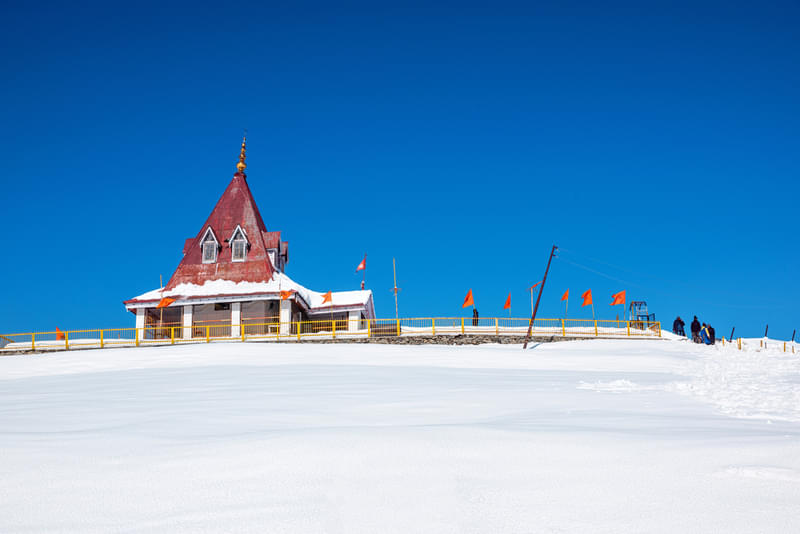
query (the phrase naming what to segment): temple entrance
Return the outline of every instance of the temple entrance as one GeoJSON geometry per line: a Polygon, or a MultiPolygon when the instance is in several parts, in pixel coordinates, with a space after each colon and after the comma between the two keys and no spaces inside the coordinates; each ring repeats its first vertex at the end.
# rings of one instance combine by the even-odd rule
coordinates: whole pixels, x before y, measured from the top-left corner
{"type": "Polygon", "coordinates": [[[152,308],[146,309],[145,320],[145,329],[143,333],[142,339],[167,339],[172,337],[172,327],[176,327],[174,334],[175,338],[182,338],[182,307],[167,307],[163,308],[152,308]]]}
{"type": "Polygon", "coordinates": [[[280,319],[280,301],[276,300],[258,300],[260,301],[243,302],[241,305],[241,321],[246,335],[262,335],[273,334],[277,332],[280,319]]]}

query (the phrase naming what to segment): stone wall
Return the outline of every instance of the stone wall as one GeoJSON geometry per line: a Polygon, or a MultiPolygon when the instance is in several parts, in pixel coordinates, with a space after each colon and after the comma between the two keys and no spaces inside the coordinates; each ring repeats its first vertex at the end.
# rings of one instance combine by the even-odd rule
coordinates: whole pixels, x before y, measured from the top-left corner
{"type": "MultiPolygon", "coordinates": [[[[473,335],[409,336],[399,337],[388,337],[327,339],[302,339],[298,341],[287,340],[287,342],[302,343],[316,343],[320,344],[337,343],[363,344],[367,343],[380,344],[415,345],[435,344],[442,345],[475,345],[492,343],[497,344],[523,344],[526,336],[514,336],[504,335],[500,336],[486,335],[473,335]]],[[[566,338],[559,336],[535,336],[530,339],[532,343],[552,342],[573,340],[577,338],[566,338]]]]}

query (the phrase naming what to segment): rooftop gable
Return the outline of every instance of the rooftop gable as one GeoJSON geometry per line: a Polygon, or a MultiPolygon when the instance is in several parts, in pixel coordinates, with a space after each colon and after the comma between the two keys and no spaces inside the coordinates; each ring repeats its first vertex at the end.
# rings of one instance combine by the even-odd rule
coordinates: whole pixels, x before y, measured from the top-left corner
{"type": "Polygon", "coordinates": [[[265,238],[271,234],[276,235],[279,242],[280,232],[268,232],[246,180],[246,174],[237,171],[195,238],[188,240],[184,247],[184,257],[170,279],[165,289],[170,290],[180,284],[196,284],[201,285],[207,281],[223,279],[235,282],[265,282],[272,278],[274,270],[269,258],[267,250],[272,243],[266,243],[265,238]],[[216,236],[225,239],[214,263],[203,263],[201,241],[209,227],[216,236]],[[250,246],[245,261],[233,262],[231,246],[227,237],[232,235],[238,225],[246,235],[250,246]]]}

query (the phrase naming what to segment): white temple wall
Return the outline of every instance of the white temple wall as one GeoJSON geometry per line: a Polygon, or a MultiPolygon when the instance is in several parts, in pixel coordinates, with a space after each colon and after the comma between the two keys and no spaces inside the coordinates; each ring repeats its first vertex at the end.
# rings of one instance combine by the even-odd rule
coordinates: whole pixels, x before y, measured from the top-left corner
{"type": "Polygon", "coordinates": [[[288,299],[280,301],[280,335],[289,335],[291,332],[292,308],[292,301],[288,299]]]}
{"type": "Polygon", "coordinates": [[[361,317],[361,311],[355,310],[350,310],[348,316],[348,331],[354,331],[360,329],[361,317]]]}

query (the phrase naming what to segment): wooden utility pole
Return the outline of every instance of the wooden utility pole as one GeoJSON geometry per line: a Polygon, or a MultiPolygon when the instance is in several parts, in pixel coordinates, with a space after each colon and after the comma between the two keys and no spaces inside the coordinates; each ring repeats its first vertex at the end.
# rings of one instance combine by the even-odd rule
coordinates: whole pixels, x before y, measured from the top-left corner
{"type": "Polygon", "coordinates": [[[542,282],[541,281],[541,286],[536,302],[529,324],[529,326],[523,347],[523,349],[526,349],[532,333],[532,330],[540,301],[544,288],[551,263],[557,249],[557,246],[553,245],[542,282]]]}
{"type": "Polygon", "coordinates": [[[792,340],[790,341],[794,342],[795,338],[796,330],[797,329],[793,330],[792,340]]]}
{"type": "Polygon", "coordinates": [[[729,341],[733,341],[735,329],[735,325],[732,329],[729,339],[729,341]]]}
{"type": "Polygon", "coordinates": [[[768,334],[768,323],[766,326],[764,337],[767,338],[768,334]]]}

